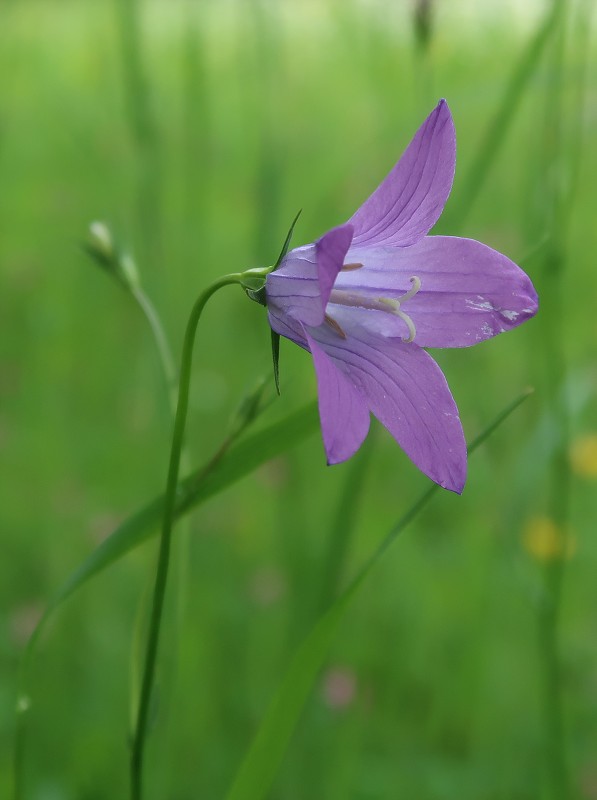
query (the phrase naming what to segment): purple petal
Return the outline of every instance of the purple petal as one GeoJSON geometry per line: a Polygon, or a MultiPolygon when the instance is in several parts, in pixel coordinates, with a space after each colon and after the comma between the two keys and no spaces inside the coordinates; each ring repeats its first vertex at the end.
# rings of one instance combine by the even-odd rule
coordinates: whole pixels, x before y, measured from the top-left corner
{"type": "Polygon", "coordinates": [[[322,307],[324,313],[335,281],[344,264],[344,260],[353,238],[353,227],[349,224],[344,224],[329,231],[316,242],[316,250],[319,282],[322,307]]]}
{"type": "MultiPolygon", "coordinates": [[[[412,319],[416,328],[415,342],[424,347],[464,347],[472,345],[515,327],[534,315],[538,307],[537,294],[527,274],[504,255],[477,241],[453,237],[431,236],[408,248],[351,248],[346,258],[364,263],[362,270],[341,273],[335,288],[394,298],[398,297],[410,288],[409,278],[414,275],[421,279],[421,290],[412,298],[401,307],[412,319]]],[[[385,332],[404,336],[404,325],[398,318],[393,323],[385,319],[385,332]]]]}
{"type": "Polygon", "coordinates": [[[267,307],[279,310],[281,315],[288,315],[296,319],[307,321],[313,320],[312,324],[321,324],[321,303],[315,244],[311,244],[291,250],[283,260],[278,270],[267,275],[266,284],[267,307]]]}
{"type": "Polygon", "coordinates": [[[313,357],[318,383],[318,401],[323,439],[328,465],[340,463],[353,455],[361,445],[369,431],[370,419],[368,406],[364,399],[344,374],[335,365],[321,347],[307,334],[307,339],[313,357]]]}
{"type": "Polygon", "coordinates": [[[399,339],[386,338],[360,324],[358,314],[354,314],[354,309],[333,307],[333,317],[346,335],[345,340],[331,327],[325,324],[309,332],[339,370],[343,372],[357,390],[366,400],[370,410],[390,432],[416,466],[438,484],[457,493],[461,493],[466,477],[466,445],[457,409],[443,374],[433,359],[415,344],[406,344],[399,339]]]}
{"type": "Polygon", "coordinates": [[[401,246],[411,246],[427,233],[436,222],[441,214],[450,192],[454,176],[456,143],[454,125],[447,103],[443,99],[422,125],[401,158],[381,184],[349,220],[354,227],[354,245],[390,244],[401,246]]]}
{"type": "Polygon", "coordinates": [[[268,309],[268,318],[270,326],[275,332],[289,339],[305,349],[309,350],[302,324],[290,316],[282,312],[271,304],[268,309]]]}
{"type": "Polygon", "coordinates": [[[277,308],[282,312],[307,325],[316,326],[323,322],[326,306],[335,280],[344,263],[344,258],[350,246],[353,230],[351,224],[345,224],[329,231],[315,243],[292,250],[283,260],[278,270],[269,274],[266,280],[266,290],[268,306],[277,308]]]}

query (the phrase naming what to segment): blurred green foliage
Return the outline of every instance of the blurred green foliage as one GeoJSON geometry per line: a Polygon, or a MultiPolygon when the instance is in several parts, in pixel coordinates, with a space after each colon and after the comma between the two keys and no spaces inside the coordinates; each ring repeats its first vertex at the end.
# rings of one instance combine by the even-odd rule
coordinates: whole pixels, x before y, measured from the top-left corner
{"type": "MultiPolygon", "coordinates": [[[[177,355],[191,303],[202,288],[222,273],[273,262],[297,209],[303,208],[293,243],[307,242],[346,219],[387,172],[440,95],[449,100],[458,133],[458,165],[453,193],[438,231],[478,238],[522,262],[541,291],[546,280],[540,249],[550,231],[544,210],[550,184],[570,186],[562,319],[536,319],[515,332],[469,350],[435,353],[450,381],[469,439],[530,382],[538,392],[475,456],[463,498],[442,493],[389,555],[349,611],[275,784],[272,799],[533,800],[544,795],[541,655],[536,636],[546,545],[549,455],[561,434],[549,413],[545,325],[558,332],[569,366],[565,385],[575,446],[597,428],[595,355],[597,128],[596,50],[591,49],[584,93],[581,3],[571,4],[564,65],[555,72],[548,51],[540,60],[463,228],[446,228],[466,199],[460,192],[517,61],[541,18],[517,25],[506,12],[464,19],[463,4],[438,3],[426,49],[416,48],[412,5],[383,2],[154,2],[65,0],[0,4],[0,446],[2,458],[0,481],[0,797],[9,796],[16,668],[26,639],[53,590],[123,518],[163,490],[170,429],[168,398],[146,323],[129,297],[84,255],[80,245],[92,220],[107,220],[133,253],[177,355]],[[553,164],[543,159],[546,101],[559,90],[568,152],[553,164]],[[579,97],[585,103],[581,128],[574,129],[579,97]]],[[[158,703],[148,751],[148,798],[223,797],[294,651],[317,618],[329,565],[331,534],[351,465],[327,468],[317,436],[210,502],[191,518],[191,536],[177,543],[159,670],[158,703]]],[[[46,631],[33,664],[26,758],[27,797],[48,800],[126,796],[132,634],[156,555],[149,543],[88,585],[46,631]]],[[[574,472],[570,526],[572,542],[561,612],[562,678],[571,777],[579,797],[597,798],[597,754],[594,616],[597,603],[594,476],[586,465],[574,472]]],[[[188,440],[191,465],[201,464],[218,448],[241,395],[271,369],[269,330],[263,310],[234,288],[214,298],[199,329],[188,440]]],[[[427,483],[381,429],[366,467],[354,534],[338,577],[348,579],[427,483]]],[[[281,344],[281,396],[262,417],[265,424],[315,397],[311,360],[286,341],[281,344]]]]}

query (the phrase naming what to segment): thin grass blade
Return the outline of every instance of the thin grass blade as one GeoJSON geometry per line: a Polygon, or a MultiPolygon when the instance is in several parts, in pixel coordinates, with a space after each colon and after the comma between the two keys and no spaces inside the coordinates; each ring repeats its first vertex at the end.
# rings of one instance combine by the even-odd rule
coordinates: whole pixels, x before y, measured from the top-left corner
{"type": "MultiPolygon", "coordinates": [[[[273,458],[285,452],[318,430],[319,420],[316,402],[312,402],[281,420],[245,438],[227,449],[222,448],[207,464],[180,482],[175,515],[176,520],[273,458]]],[[[91,579],[123,557],[133,549],[157,533],[162,514],[163,496],[149,503],[125,521],[83,562],[70,575],[54,595],[28,641],[20,665],[17,692],[16,710],[17,714],[14,761],[16,793],[19,797],[21,767],[25,730],[25,719],[31,706],[27,688],[28,670],[36,644],[49,619],[60,606],[91,579]]]]}
{"type": "MultiPolygon", "coordinates": [[[[295,728],[303,708],[326,657],[337,627],[350,603],[372,570],[396,539],[410,523],[426,506],[439,489],[438,485],[432,484],[402,517],[390,531],[373,554],[347,588],[323,615],[299,648],[291,663],[284,679],[273,699],[255,739],[227,796],[227,800],[261,800],[266,797],[295,728]]],[[[469,454],[475,451],[532,392],[526,391],[503,410],[469,446],[469,454]]]]}
{"type": "Polygon", "coordinates": [[[480,191],[486,180],[494,160],[515,116],[519,104],[542,56],[549,42],[557,29],[562,9],[562,0],[554,0],[552,7],[547,13],[516,64],[512,72],[501,101],[493,119],[486,132],[475,157],[469,168],[459,195],[463,199],[452,214],[448,209],[444,223],[452,228],[461,226],[473,206],[480,191]]]}

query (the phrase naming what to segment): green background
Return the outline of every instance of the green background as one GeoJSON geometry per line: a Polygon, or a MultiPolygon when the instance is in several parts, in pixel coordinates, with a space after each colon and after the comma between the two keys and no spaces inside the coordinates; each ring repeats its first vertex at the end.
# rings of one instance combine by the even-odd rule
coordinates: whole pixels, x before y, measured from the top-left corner
{"type": "MultiPolygon", "coordinates": [[[[171,422],[166,393],[148,328],[129,295],[88,259],[81,248],[91,220],[106,220],[133,256],[178,357],[191,303],[220,274],[273,263],[297,209],[303,208],[293,244],[307,243],[349,217],[389,170],[440,97],[447,97],[456,123],[458,154],[454,191],[436,231],[479,239],[524,265],[545,301],[538,316],[520,329],[470,350],[433,352],[448,377],[469,440],[528,384],[537,391],[472,459],[463,497],[442,492],[390,552],[350,606],[268,797],[284,800],[393,800],[520,800],[556,796],[549,769],[549,716],[554,704],[543,626],[552,570],[524,546],[528,521],[546,517],[569,531],[575,553],[568,559],[552,639],[557,645],[571,797],[597,798],[596,479],[569,471],[569,443],[596,430],[597,52],[589,24],[590,3],[566,2],[537,59],[522,67],[550,5],[538,3],[524,15],[465,2],[436,3],[428,41],[416,39],[412,2],[132,2],[25,2],[0,4],[0,797],[9,796],[17,666],[26,640],[53,590],[123,519],[164,488],[171,422]],[[512,111],[506,125],[491,127],[502,108],[512,111]]],[[[148,798],[219,798],[225,795],[293,653],[338,587],[326,584],[330,559],[343,585],[428,483],[380,426],[367,446],[342,549],[331,535],[352,463],[327,469],[319,433],[211,501],[190,517],[189,533],[176,538],[146,771],[148,798]]],[[[142,620],[155,561],[155,545],[148,543],[90,583],[55,616],[37,647],[32,667],[25,761],[26,797],[49,800],[125,797],[134,631],[142,620]]],[[[187,441],[191,465],[200,465],[219,447],[241,397],[271,370],[266,313],[233,287],[213,298],[199,327],[187,441]]],[[[312,365],[306,353],[282,341],[280,395],[255,425],[281,417],[316,396],[312,365]]]]}

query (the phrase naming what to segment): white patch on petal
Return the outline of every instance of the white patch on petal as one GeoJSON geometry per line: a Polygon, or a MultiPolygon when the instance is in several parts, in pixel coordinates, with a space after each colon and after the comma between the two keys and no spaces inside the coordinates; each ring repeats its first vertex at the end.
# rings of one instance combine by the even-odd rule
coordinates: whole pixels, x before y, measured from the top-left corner
{"type": "Polygon", "coordinates": [[[482,296],[476,296],[479,298],[478,302],[467,298],[466,302],[467,306],[475,310],[484,311],[495,311],[495,308],[489,301],[483,300],[482,296]]]}
{"type": "MultiPolygon", "coordinates": [[[[477,300],[467,299],[466,304],[468,307],[476,311],[491,312],[495,312],[501,315],[505,319],[511,322],[515,321],[519,317],[521,312],[513,310],[501,309],[489,301],[484,299],[483,296],[477,295],[477,300]]],[[[525,310],[521,313],[530,313],[530,310],[525,310]]],[[[481,330],[485,333],[485,328],[481,330]]],[[[500,332],[504,331],[503,327],[500,332]]]]}
{"type": "Polygon", "coordinates": [[[499,313],[505,318],[509,320],[510,321],[514,321],[519,316],[519,312],[515,311],[507,310],[501,310],[499,313]]]}

